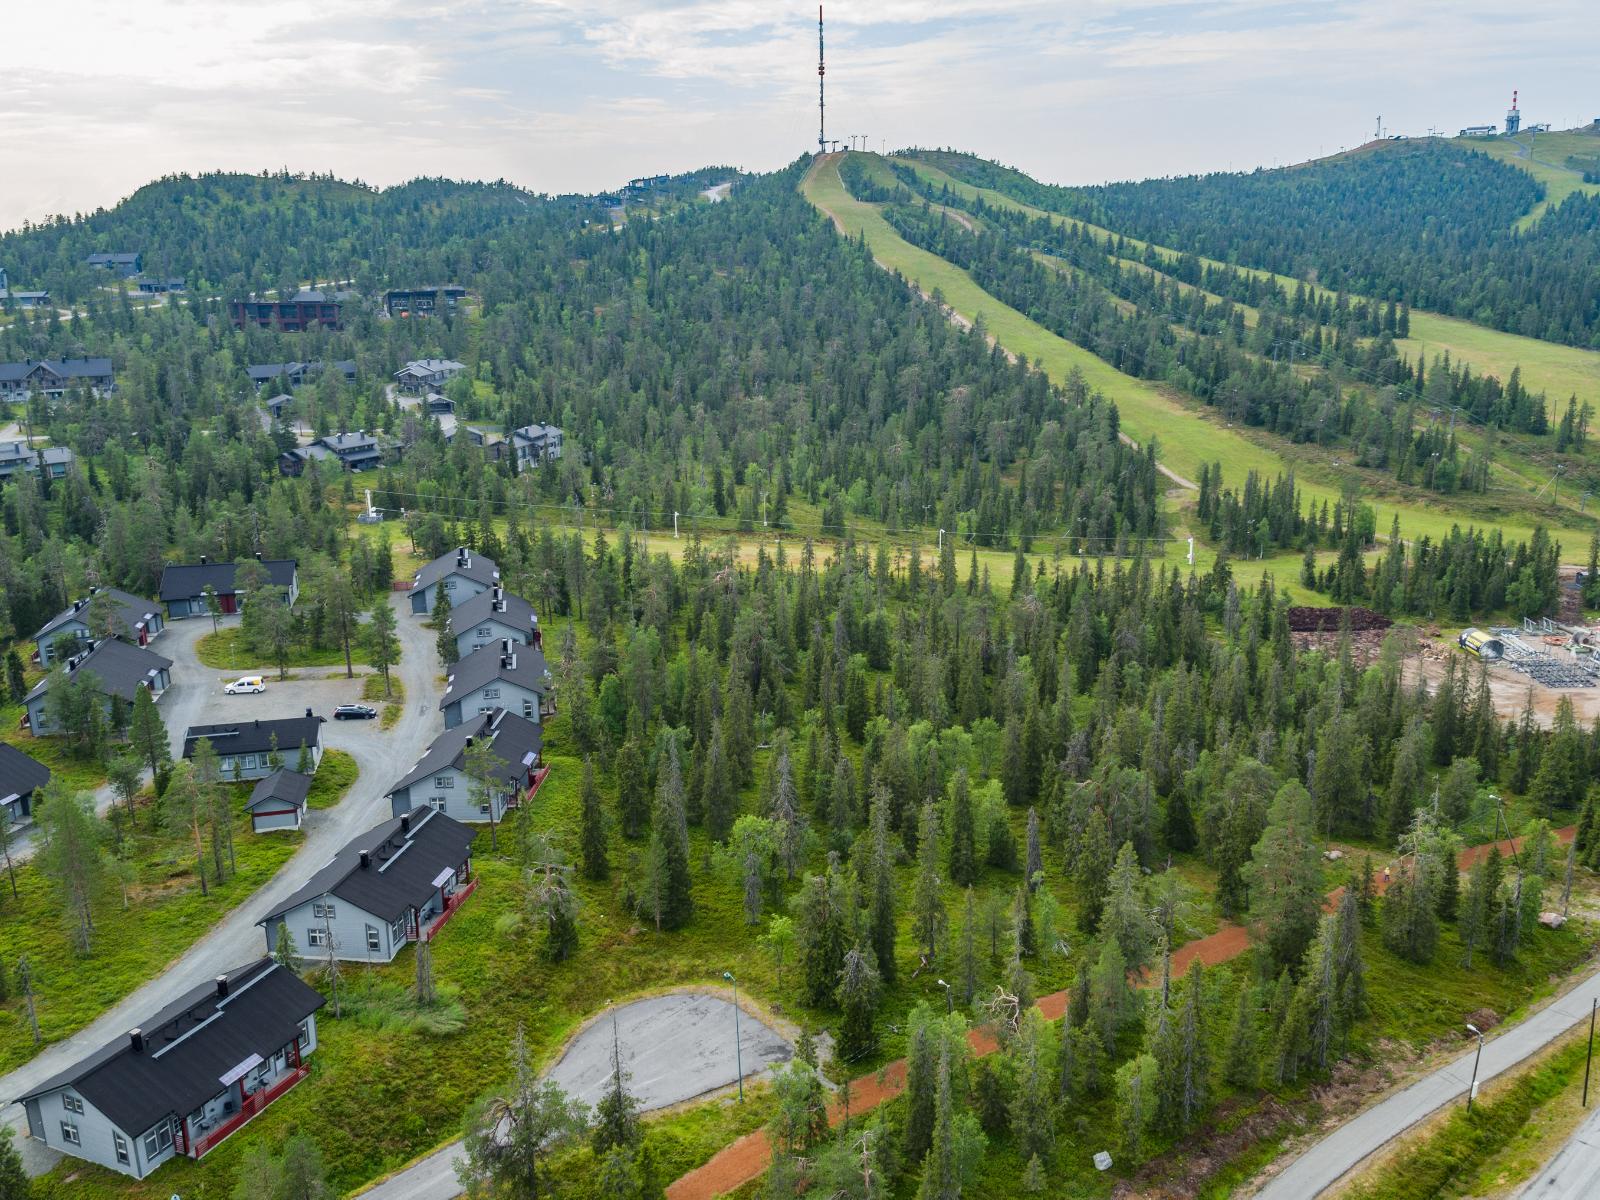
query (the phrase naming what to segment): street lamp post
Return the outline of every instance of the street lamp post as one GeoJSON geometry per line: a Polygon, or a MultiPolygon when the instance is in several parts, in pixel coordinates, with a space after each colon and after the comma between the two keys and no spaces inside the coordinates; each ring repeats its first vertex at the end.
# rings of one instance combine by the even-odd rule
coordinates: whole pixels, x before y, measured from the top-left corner
{"type": "Polygon", "coordinates": [[[1475,1057],[1472,1078],[1469,1088],[1467,1103],[1467,1111],[1471,1112],[1476,1090],[1478,1071],[1483,1045],[1483,1033],[1476,1027],[1469,1023],[1465,1027],[1478,1038],[1478,1045],[1475,1057]]]}
{"type": "Polygon", "coordinates": [[[740,1037],[739,1018],[739,1009],[737,1001],[737,983],[734,975],[730,972],[725,971],[723,977],[733,986],[733,999],[735,1023],[736,1069],[738,1073],[738,1093],[740,1101],[744,1100],[742,1066],[742,1049],[740,1037]]]}
{"type": "Polygon", "coordinates": [[[941,978],[937,980],[938,985],[944,990],[947,1001],[947,1014],[953,1014],[953,990],[950,984],[941,978]]]}

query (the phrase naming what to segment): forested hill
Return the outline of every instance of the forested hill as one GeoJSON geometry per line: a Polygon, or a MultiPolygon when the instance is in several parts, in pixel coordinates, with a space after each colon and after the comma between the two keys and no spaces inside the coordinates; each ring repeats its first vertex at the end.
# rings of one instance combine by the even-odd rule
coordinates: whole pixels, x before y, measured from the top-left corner
{"type": "Polygon", "coordinates": [[[106,280],[83,263],[89,254],[101,251],[142,253],[148,276],[183,275],[192,289],[236,291],[298,286],[309,280],[351,279],[368,286],[390,278],[440,282],[459,276],[473,265],[464,255],[472,238],[509,225],[558,221],[571,224],[592,212],[592,204],[544,198],[503,182],[479,183],[424,178],[381,190],[324,176],[215,174],[165,177],[144,187],[114,207],[83,216],[57,218],[0,236],[0,259],[16,286],[46,287],[61,301],[79,300],[106,280]]]}
{"type": "Polygon", "coordinates": [[[1214,258],[1310,280],[1335,288],[1469,319],[1488,326],[1556,342],[1600,348],[1600,196],[1574,194],[1522,233],[1512,227],[1543,195],[1543,187],[1524,171],[1446,142],[1402,142],[1294,168],[1180,177],[1074,188],[1044,185],[1010,169],[957,153],[929,156],[948,172],[976,185],[994,188],[1030,204],[1082,218],[1122,233],[1214,258]]]}

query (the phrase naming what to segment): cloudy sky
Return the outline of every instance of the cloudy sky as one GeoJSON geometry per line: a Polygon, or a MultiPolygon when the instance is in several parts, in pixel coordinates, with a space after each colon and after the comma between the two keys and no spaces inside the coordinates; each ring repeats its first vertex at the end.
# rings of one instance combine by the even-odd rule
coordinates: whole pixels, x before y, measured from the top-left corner
{"type": "MultiPolygon", "coordinates": [[[[386,184],[423,174],[508,179],[538,191],[602,190],[638,174],[679,171],[711,163],[770,170],[816,144],[815,9],[775,0],[14,0],[0,0],[0,41],[9,48],[0,88],[0,226],[110,204],[162,173],[289,167],[386,184]]],[[[1213,0],[1197,3],[1144,0],[834,0],[828,5],[829,135],[867,134],[873,146],[953,146],[980,151],[1054,181],[1075,182],[1293,162],[1368,139],[1379,114],[1394,133],[1500,120],[1513,87],[1522,88],[1524,119],[1565,125],[1600,115],[1594,0],[1213,0]]]]}

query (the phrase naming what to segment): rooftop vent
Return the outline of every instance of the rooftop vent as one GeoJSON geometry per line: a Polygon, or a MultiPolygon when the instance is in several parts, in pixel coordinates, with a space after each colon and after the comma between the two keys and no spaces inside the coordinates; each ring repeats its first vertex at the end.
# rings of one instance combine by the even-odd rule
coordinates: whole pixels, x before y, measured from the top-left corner
{"type": "Polygon", "coordinates": [[[141,1028],[136,1027],[129,1031],[129,1037],[130,1047],[133,1053],[143,1053],[145,1046],[143,1033],[141,1028]]]}
{"type": "Polygon", "coordinates": [[[223,999],[227,997],[229,993],[229,984],[228,977],[224,974],[219,974],[216,978],[215,982],[216,986],[216,995],[218,999],[223,999]]]}

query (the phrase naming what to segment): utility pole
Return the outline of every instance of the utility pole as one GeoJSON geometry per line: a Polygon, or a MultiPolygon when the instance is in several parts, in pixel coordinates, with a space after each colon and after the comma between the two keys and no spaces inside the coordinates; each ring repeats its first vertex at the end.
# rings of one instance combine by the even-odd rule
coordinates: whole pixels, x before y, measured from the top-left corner
{"type": "Polygon", "coordinates": [[[742,1064],[742,1047],[739,1029],[739,1007],[737,1001],[737,982],[732,972],[724,971],[724,979],[732,984],[735,1025],[736,1059],[736,1068],[738,1076],[738,1093],[741,1103],[744,1098],[742,1064]]]}

